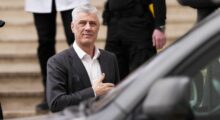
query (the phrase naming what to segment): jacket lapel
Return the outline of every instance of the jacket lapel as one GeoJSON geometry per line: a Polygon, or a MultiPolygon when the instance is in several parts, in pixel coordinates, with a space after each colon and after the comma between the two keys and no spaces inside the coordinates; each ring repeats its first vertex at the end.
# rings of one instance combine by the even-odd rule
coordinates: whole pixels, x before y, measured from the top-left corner
{"type": "Polygon", "coordinates": [[[91,83],[89,77],[85,68],[82,62],[78,56],[73,48],[74,47],[70,47],[69,49],[70,55],[70,61],[71,59],[70,63],[72,63],[72,68],[76,70],[73,71],[76,71],[80,76],[80,80],[83,84],[85,87],[85,88],[90,87],[91,87],[91,83]]]}
{"type": "Polygon", "coordinates": [[[106,78],[110,78],[107,76],[109,76],[109,72],[108,67],[106,63],[107,59],[105,59],[104,55],[102,50],[100,50],[100,55],[98,59],[99,61],[102,73],[105,73],[105,78],[104,82],[107,82],[109,80],[106,78]]]}

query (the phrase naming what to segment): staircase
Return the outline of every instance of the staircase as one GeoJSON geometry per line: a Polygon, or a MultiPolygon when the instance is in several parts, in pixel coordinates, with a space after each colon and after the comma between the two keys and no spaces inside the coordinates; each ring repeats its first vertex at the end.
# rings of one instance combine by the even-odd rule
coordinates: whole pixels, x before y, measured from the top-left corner
{"type": "MultiPolygon", "coordinates": [[[[35,28],[33,24],[33,19],[31,13],[24,12],[23,8],[24,0],[1,0],[0,7],[0,19],[6,21],[6,25],[2,28],[0,28],[0,99],[3,109],[4,116],[6,119],[37,115],[35,112],[35,107],[42,99],[43,93],[43,89],[41,81],[40,71],[36,55],[37,43],[37,38],[35,28]]],[[[167,29],[166,33],[168,42],[166,46],[168,46],[193,26],[196,17],[195,10],[186,7],[182,7],[174,0],[167,0],[167,29]]],[[[59,52],[68,47],[65,41],[62,25],[59,13],[58,15],[57,24],[58,28],[57,33],[57,43],[56,47],[58,53],[59,52]]],[[[99,48],[104,48],[106,32],[106,26],[101,26],[100,30],[96,44],[99,48]]],[[[100,20],[101,18],[101,13],[103,9],[104,0],[91,0],[92,4],[94,4],[99,9],[100,13],[100,20]]]]}
{"type": "Polygon", "coordinates": [[[168,46],[185,33],[193,26],[196,20],[196,10],[189,7],[184,7],[182,6],[177,3],[177,0],[166,0],[167,6],[167,27],[166,31],[167,41],[166,47],[168,46]]]}

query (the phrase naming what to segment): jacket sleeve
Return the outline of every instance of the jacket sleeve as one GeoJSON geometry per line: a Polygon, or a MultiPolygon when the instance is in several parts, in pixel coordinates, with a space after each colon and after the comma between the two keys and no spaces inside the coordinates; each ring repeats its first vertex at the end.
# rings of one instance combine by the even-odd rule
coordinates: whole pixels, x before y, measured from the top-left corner
{"type": "Polygon", "coordinates": [[[75,93],[70,93],[69,94],[67,85],[68,83],[68,73],[67,65],[64,65],[65,62],[58,61],[58,58],[53,57],[49,59],[47,66],[47,77],[46,92],[47,100],[49,107],[52,112],[55,112],[60,111],[69,106],[73,105],[77,105],[82,101],[89,98],[94,97],[94,93],[92,87],[86,88],[82,90],[74,92],[75,93]]]}
{"type": "Polygon", "coordinates": [[[157,27],[162,26],[166,24],[166,1],[164,0],[152,0],[153,6],[154,6],[155,20],[155,26],[157,27]]]}

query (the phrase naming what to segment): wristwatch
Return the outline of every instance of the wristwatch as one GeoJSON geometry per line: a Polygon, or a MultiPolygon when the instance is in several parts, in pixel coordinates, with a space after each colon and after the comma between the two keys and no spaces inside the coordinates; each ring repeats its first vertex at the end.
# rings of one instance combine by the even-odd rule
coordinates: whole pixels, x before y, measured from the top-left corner
{"type": "Polygon", "coordinates": [[[161,32],[165,32],[165,25],[160,26],[156,27],[156,29],[160,30],[161,32]]]}

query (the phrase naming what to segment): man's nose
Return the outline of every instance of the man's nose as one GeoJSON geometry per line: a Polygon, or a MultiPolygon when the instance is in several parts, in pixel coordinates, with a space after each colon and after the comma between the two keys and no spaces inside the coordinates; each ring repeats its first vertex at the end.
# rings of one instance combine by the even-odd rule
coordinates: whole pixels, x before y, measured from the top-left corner
{"type": "Polygon", "coordinates": [[[87,29],[91,29],[91,24],[90,26],[89,22],[87,22],[85,28],[87,29]]]}

